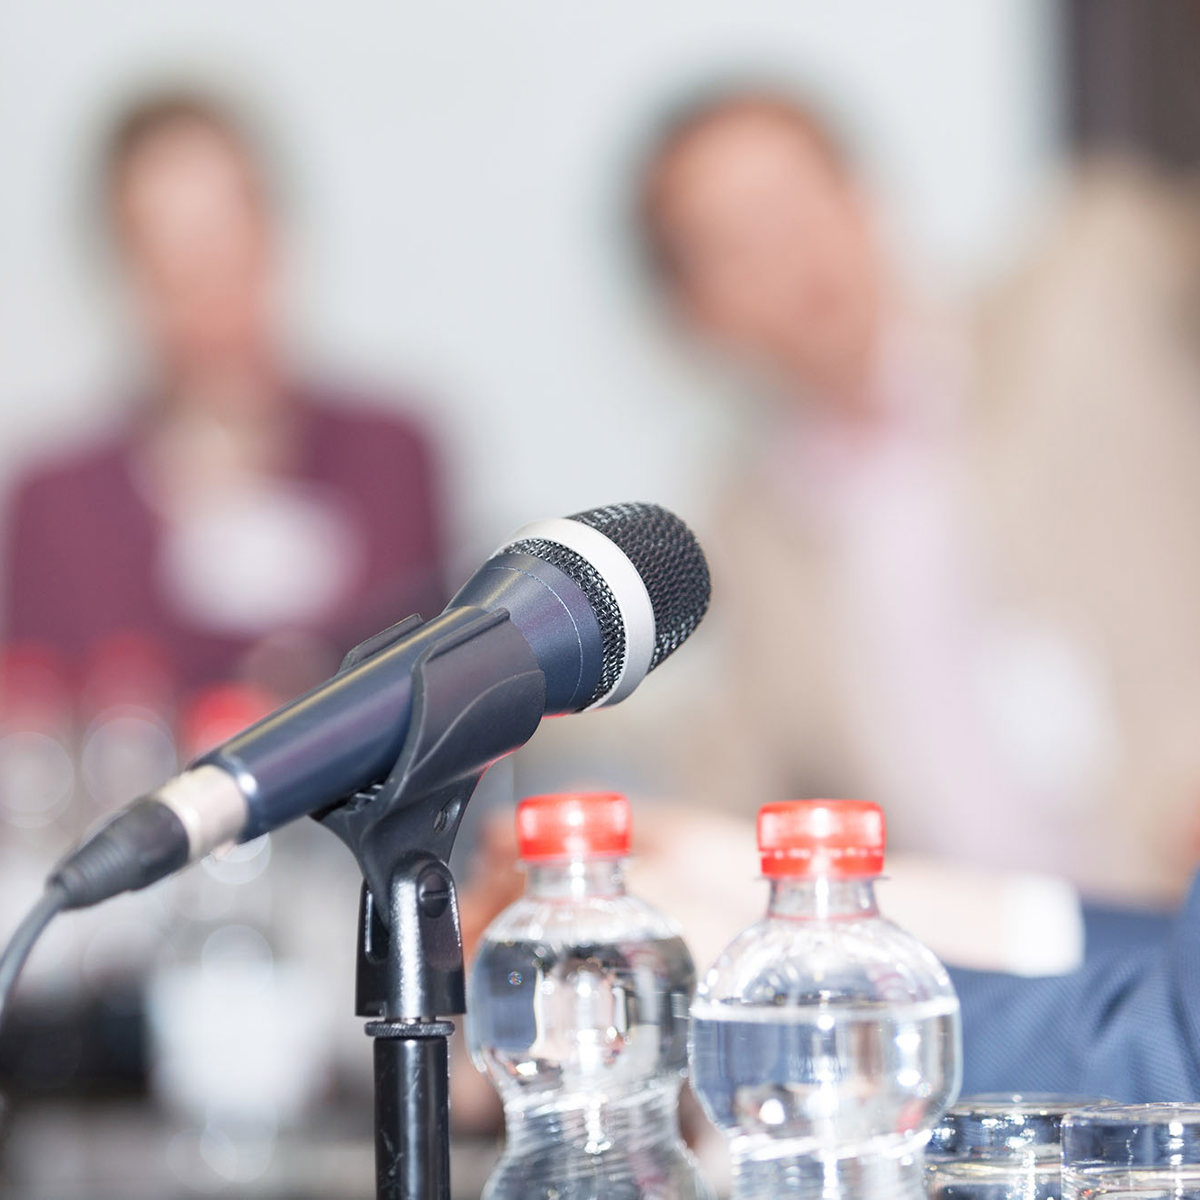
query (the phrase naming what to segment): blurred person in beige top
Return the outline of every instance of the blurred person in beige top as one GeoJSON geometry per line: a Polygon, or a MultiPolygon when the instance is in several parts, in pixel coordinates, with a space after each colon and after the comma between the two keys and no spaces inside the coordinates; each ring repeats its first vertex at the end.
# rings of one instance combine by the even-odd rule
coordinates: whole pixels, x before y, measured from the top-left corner
{"type": "Polygon", "coordinates": [[[766,800],[822,794],[867,796],[884,804],[896,847],[977,870],[1031,870],[1064,877],[1098,900],[1161,902],[1177,896],[1195,860],[1200,792],[1200,383],[1192,302],[1200,297],[1200,228],[1183,199],[1129,170],[1094,170],[1076,181],[1028,265],[957,324],[924,312],[891,268],[860,178],[823,120],[786,95],[738,91],[690,105],[660,129],[639,182],[640,225],[658,284],[686,333],[754,383],[741,418],[747,443],[708,515],[695,513],[714,572],[714,606],[706,628],[652,699],[546,737],[537,752],[572,762],[571,751],[586,741],[666,764],[665,789],[689,807],[750,815],[766,800]]]}
{"type": "Polygon", "coordinates": [[[720,500],[708,537],[723,644],[715,703],[688,714],[686,795],[752,811],[762,800],[826,792],[867,795],[885,804],[897,846],[977,864],[1058,872],[1097,897],[1159,899],[1176,894],[1195,858],[1190,835],[1200,800],[1200,380],[1187,302],[1200,297],[1199,242],[1187,207],[1130,176],[1097,175],[1081,184],[1040,257],[958,331],[921,313],[889,267],[859,180],[827,129],[811,112],[782,97],[742,93],[690,108],[661,134],[643,175],[641,213],[648,246],[670,304],[690,331],[757,375],[774,402],[760,415],[734,484],[720,500]]]}

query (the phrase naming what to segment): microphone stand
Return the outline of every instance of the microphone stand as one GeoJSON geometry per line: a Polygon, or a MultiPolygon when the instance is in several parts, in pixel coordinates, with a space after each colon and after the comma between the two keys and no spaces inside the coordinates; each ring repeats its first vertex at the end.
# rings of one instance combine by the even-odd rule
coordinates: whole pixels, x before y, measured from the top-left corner
{"type": "MultiPolygon", "coordinates": [[[[531,738],[545,708],[545,680],[531,649],[504,611],[479,610],[477,617],[447,635],[421,656],[413,670],[411,722],[395,766],[384,782],[315,816],[353,851],[365,877],[359,916],[356,1009],[374,1043],[376,1200],[450,1200],[448,1040],[455,1027],[445,1018],[466,1012],[463,955],[455,884],[447,863],[465,807],[486,767],[531,738]]],[[[414,616],[354,648],[340,668],[346,671],[414,631],[422,621],[414,616]]]]}

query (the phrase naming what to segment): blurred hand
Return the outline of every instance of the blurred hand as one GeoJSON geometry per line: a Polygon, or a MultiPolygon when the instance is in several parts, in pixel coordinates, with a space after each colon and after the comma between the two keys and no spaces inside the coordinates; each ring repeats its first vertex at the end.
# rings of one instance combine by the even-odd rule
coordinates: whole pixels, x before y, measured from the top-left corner
{"type": "MultiPolygon", "coordinates": [[[[511,811],[492,815],[481,829],[467,884],[459,888],[459,908],[465,962],[469,969],[481,937],[492,920],[521,895],[524,889],[524,877],[518,868],[518,850],[514,824],[511,811]]],[[[471,1062],[461,1021],[459,1035],[452,1039],[450,1060],[453,1128],[456,1132],[477,1135],[498,1134],[502,1127],[502,1107],[492,1084],[471,1062]]]]}
{"type": "Polygon", "coordinates": [[[486,928],[497,915],[522,895],[525,882],[523,873],[518,869],[518,847],[512,813],[506,812],[491,815],[481,829],[467,884],[459,889],[460,918],[465,960],[469,963],[486,928]]]}

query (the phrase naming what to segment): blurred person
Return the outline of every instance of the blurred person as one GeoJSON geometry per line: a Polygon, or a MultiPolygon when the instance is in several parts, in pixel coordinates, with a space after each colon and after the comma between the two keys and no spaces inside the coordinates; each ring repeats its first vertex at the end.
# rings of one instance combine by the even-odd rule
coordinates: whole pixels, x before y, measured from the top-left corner
{"type": "Polygon", "coordinates": [[[982,866],[1062,874],[1094,896],[1155,901],[1177,898],[1195,858],[1177,832],[1200,798],[1200,370],[1187,321],[1200,277],[1200,226],[1184,203],[1134,172],[1098,171],[1082,179],[1042,248],[1018,277],[960,316],[932,312],[891,265],[862,178],[827,121],[789,95],[749,89],[710,96],[677,112],[658,133],[639,180],[639,227],[656,280],[678,323],[696,342],[736,367],[765,405],[745,408],[746,443],[708,531],[721,645],[720,684],[678,711],[676,786],[681,797],[749,815],[763,802],[800,794],[866,795],[885,805],[897,847],[982,866]]]}
{"type": "MultiPolygon", "coordinates": [[[[696,523],[713,568],[714,607],[692,648],[628,704],[579,722],[555,722],[518,760],[518,791],[613,785],[668,800],[661,818],[682,858],[702,862],[712,845],[752,839],[750,823],[760,804],[783,797],[853,794],[879,800],[888,814],[902,922],[951,962],[1031,973],[1067,970],[1112,934],[1111,914],[1095,903],[1164,906],[1177,900],[1200,853],[1200,621],[1200,362],[1195,318],[1200,280],[1200,223],[1189,198],[1126,164],[1094,164],[1078,172],[1022,267],[959,313],[933,310],[892,264],[862,175],[820,112],[787,93],[736,87],[684,104],[656,129],[636,183],[637,232],[654,284],[695,356],[729,369],[744,398],[728,463],[713,471],[712,511],[696,523]],[[1093,902],[1081,914],[1066,881],[1093,902]]],[[[674,875],[678,912],[698,914],[688,938],[731,936],[705,879],[674,875]]],[[[500,866],[512,852],[498,826],[484,852],[497,906],[512,888],[500,866]]],[[[482,884],[467,896],[480,925],[492,905],[482,884]]]]}
{"type": "MultiPolygon", "coordinates": [[[[1171,1035],[1162,1071],[1119,1082],[1130,1048],[1154,1042],[1145,1018],[1180,975],[1160,968],[1162,918],[1081,906],[1069,880],[1097,897],[1159,903],[1176,897],[1196,855],[1187,835],[1200,793],[1200,552],[1193,526],[1200,517],[1200,375],[1188,345],[1187,298],[1200,273],[1193,217],[1172,193],[1130,171],[1099,171],[1082,179],[1026,269],[961,319],[929,312],[892,268],[861,178],[825,122],[789,97],[747,90],[705,100],[673,116],[654,143],[640,181],[638,217],[655,278],[682,326],[703,348],[736,365],[746,386],[745,446],[703,538],[714,572],[714,608],[694,646],[626,706],[545,729],[520,762],[520,791],[607,785],[661,791],[671,802],[639,820],[639,891],[678,916],[698,962],[706,962],[761,906],[747,871],[711,871],[753,841],[752,816],[763,802],[794,795],[867,795],[884,803],[899,853],[890,861],[887,908],[958,970],[974,1046],[972,1086],[1087,1088],[1140,1099],[1189,1086],[1171,1035]],[[1112,968],[1135,942],[1155,968],[1146,995],[1120,1007],[1112,1055],[1048,1054],[1024,1065],[1001,1053],[1010,1025],[991,1019],[1001,995],[1044,1030],[1069,1017],[1053,998],[1119,990],[1129,971],[1112,968]]],[[[460,895],[467,948],[520,888],[509,822],[496,820],[482,841],[477,874],[460,895]]],[[[486,1094],[473,1093],[472,1117],[484,1120],[486,1094]]]]}
{"type": "MultiPolygon", "coordinates": [[[[62,447],[24,471],[7,502],[2,624],[6,698],[14,660],[62,663],[75,724],[62,737],[79,766],[54,796],[41,797],[47,766],[16,755],[42,727],[6,703],[0,785],[0,849],[6,856],[0,923],[9,928],[47,866],[94,816],[158,783],[225,721],[249,721],[332,672],[349,646],[412,612],[441,610],[443,553],[437,455],[421,424],[392,398],[315,380],[288,353],[282,299],[286,258],[283,230],[268,164],[249,128],[221,103],[195,92],[148,95],[119,116],[100,150],[99,218],[110,239],[135,328],[142,370],[122,386],[128,401],[105,434],[62,447]],[[18,804],[45,806],[33,845],[18,804]]],[[[140,999],[121,994],[137,1044],[148,1048],[164,1022],[157,983],[196,964],[171,960],[189,937],[192,951],[220,923],[249,922],[273,965],[273,1003],[304,1017],[309,1039],[321,1008],[319,1067],[333,1046],[353,1082],[360,1073],[361,1046],[348,1047],[343,1031],[352,1008],[355,870],[348,858],[313,827],[310,841],[297,830],[251,848],[254,858],[207,864],[184,884],[190,898],[220,895],[221,903],[183,905],[165,936],[163,891],[144,892],[124,909],[124,925],[76,923],[60,963],[88,964],[71,989],[100,997],[136,985],[140,999]],[[290,878],[307,883],[284,910],[259,912],[290,878]],[[271,878],[253,876],[272,860],[271,878]]],[[[0,1066],[27,1059],[49,1069],[21,1086],[84,1091],[105,1062],[64,1070],[59,1056],[27,1056],[19,1025],[0,1041],[0,1066]]],[[[34,994],[25,1009],[46,1045],[95,1042],[84,1010],[34,994]]],[[[323,1082],[308,1077],[279,1110],[293,1112],[323,1082]]],[[[141,1049],[126,1069],[144,1091],[150,1059],[141,1049]]],[[[60,966],[52,989],[66,993],[60,966]]]]}
{"type": "Polygon", "coordinates": [[[110,433],[30,466],[15,488],[9,505],[4,634],[8,641],[47,644],[77,665],[103,643],[132,631],[163,648],[185,693],[241,675],[285,698],[328,674],[351,643],[410,612],[441,608],[443,562],[435,458],[428,438],[404,409],[302,377],[286,355],[280,313],[282,238],[265,166],[245,126],[214,100],[183,92],[150,97],[130,107],[115,124],[103,151],[103,203],[146,360],[147,377],[110,433]]]}
{"type": "MultiPolygon", "coordinates": [[[[702,964],[762,907],[748,871],[711,872],[753,841],[752,817],[763,802],[803,795],[865,795],[883,803],[898,853],[890,858],[887,909],[956,969],[966,1020],[970,1088],[1094,1090],[1131,1099],[1182,1094],[1200,1078],[1184,1061],[1190,1012],[1155,1039],[1156,1018],[1193,965],[1176,960],[1165,916],[1095,904],[1095,898],[1157,906],[1178,898],[1199,850],[1193,833],[1200,791],[1200,365],[1194,349],[1200,227],[1187,199],[1127,166],[1083,170],[1025,266],[960,316],[930,311],[891,265],[862,178],[824,119],[789,96],[750,89],[710,96],[675,113],[658,132],[638,182],[638,227],[656,283],[695,350],[733,367],[746,399],[729,486],[714,488],[714,515],[699,530],[713,569],[713,609],[690,649],[625,705],[578,721],[552,723],[518,759],[519,792],[616,785],[668,801],[639,820],[639,891],[676,916],[702,964]],[[1060,1036],[1081,995],[1094,998],[1058,1053],[1014,1057],[1004,1046],[1060,1036]],[[1135,1078],[1127,1065],[1148,1047],[1158,1058],[1135,1078]],[[1144,968],[1135,996],[1121,991],[1144,968]],[[1094,899],[1083,909],[1073,883],[1094,899]]],[[[467,942],[519,891],[511,832],[497,820],[482,841],[478,872],[460,896],[467,942]]]]}

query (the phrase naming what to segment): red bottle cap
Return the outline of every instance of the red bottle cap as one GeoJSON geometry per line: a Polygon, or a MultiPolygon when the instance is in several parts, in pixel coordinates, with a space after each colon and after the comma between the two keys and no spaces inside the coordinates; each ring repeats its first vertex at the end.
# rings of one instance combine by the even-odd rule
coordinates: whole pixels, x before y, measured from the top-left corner
{"type": "Polygon", "coordinates": [[[881,808],[874,803],[857,800],[818,799],[771,803],[763,806],[758,815],[757,834],[763,874],[769,877],[808,877],[822,875],[840,878],[876,876],[882,872],[885,843],[885,820],[881,808]]]}
{"type": "Polygon", "coordinates": [[[592,857],[620,857],[629,854],[631,839],[631,811],[627,797],[614,793],[563,793],[530,797],[522,800],[517,809],[516,823],[520,857],[528,861],[592,857]]]}

